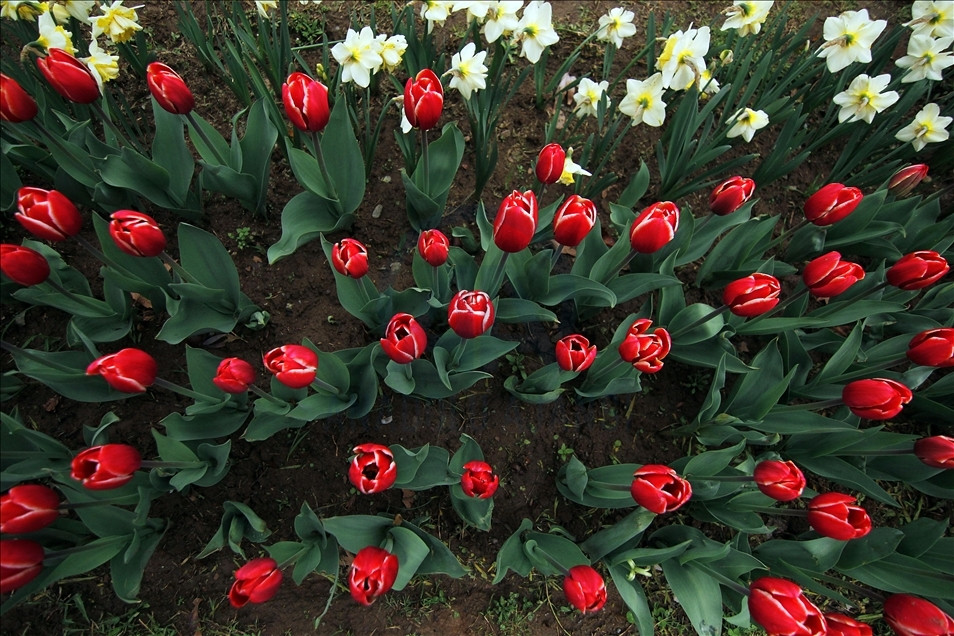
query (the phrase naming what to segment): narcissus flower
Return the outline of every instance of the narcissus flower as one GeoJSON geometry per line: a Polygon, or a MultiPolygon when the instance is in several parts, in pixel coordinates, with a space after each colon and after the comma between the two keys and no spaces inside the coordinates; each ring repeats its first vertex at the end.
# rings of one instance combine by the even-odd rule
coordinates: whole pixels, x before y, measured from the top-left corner
{"type": "Polygon", "coordinates": [[[451,67],[448,73],[452,76],[448,87],[458,90],[465,99],[470,99],[472,93],[485,88],[488,69],[484,63],[487,53],[486,51],[476,52],[476,44],[470,41],[457,53],[452,56],[451,67]]]}
{"type": "Polygon", "coordinates": [[[408,45],[405,35],[397,34],[388,37],[384,34],[379,34],[376,39],[379,44],[378,52],[382,59],[382,68],[388,72],[394,73],[401,64],[408,45]]]}
{"type": "Polygon", "coordinates": [[[603,578],[593,567],[586,565],[580,565],[570,568],[562,583],[565,595],[570,604],[582,613],[586,614],[600,610],[605,605],[607,598],[607,592],[603,578]]]}
{"type": "Polygon", "coordinates": [[[633,23],[635,16],[634,12],[621,7],[617,7],[610,10],[608,14],[601,16],[598,21],[597,39],[603,41],[613,43],[617,49],[621,48],[623,43],[623,39],[632,36],[636,33],[636,28],[633,23]]]}
{"type": "Polygon", "coordinates": [[[885,420],[893,418],[900,413],[904,406],[911,401],[913,394],[908,387],[897,381],[884,378],[870,378],[851,382],[843,387],[842,400],[856,416],[874,420],[885,420]]]}
{"type": "Polygon", "coordinates": [[[912,5],[912,20],[903,25],[913,29],[913,35],[925,35],[936,38],[949,37],[954,36],[954,8],[947,0],[916,0],[912,5]]]}
{"type": "MultiPolygon", "coordinates": [[[[37,22],[38,34],[36,41],[40,48],[48,50],[56,48],[61,49],[69,55],[75,55],[76,51],[72,41],[72,33],[63,26],[56,23],[52,12],[46,11],[39,15],[37,22]]],[[[22,4],[33,4],[33,2],[25,3],[22,4]]]]}
{"type": "Polygon", "coordinates": [[[260,17],[267,20],[271,18],[271,12],[272,12],[278,9],[278,0],[255,0],[256,9],[260,17]]]}
{"type": "Polygon", "coordinates": [[[912,34],[909,40],[906,55],[896,60],[896,65],[907,70],[901,81],[903,84],[923,80],[941,81],[943,70],[954,65],[954,56],[948,50],[954,42],[954,36],[933,39],[929,36],[912,34]]]}
{"type": "Polygon", "coordinates": [[[550,3],[533,0],[524,8],[522,16],[515,29],[516,41],[521,43],[521,55],[533,64],[538,63],[545,48],[554,44],[560,39],[552,24],[552,9],[550,3]]]}
{"type": "Polygon", "coordinates": [[[591,176],[590,172],[582,168],[583,167],[573,161],[573,147],[567,149],[564,159],[563,169],[558,181],[564,185],[570,185],[575,182],[574,175],[591,176]]]}
{"type": "Polygon", "coordinates": [[[856,498],[850,495],[832,492],[818,495],[811,499],[808,505],[808,522],[815,531],[824,536],[838,540],[845,541],[862,537],[870,532],[872,525],[871,520],[864,508],[855,504],[856,498]]]}
{"type": "Polygon", "coordinates": [[[274,559],[266,557],[261,557],[249,561],[235,572],[235,580],[228,593],[228,597],[231,605],[236,608],[242,607],[248,603],[263,603],[274,597],[278,590],[283,578],[282,573],[274,559]]]}
{"type": "Polygon", "coordinates": [[[627,92],[619,104],[618,109],[624,114],[632,118],[632,126],[642,123],[652,127],[658,127],[664,124],[666,103],[662,99],[664,88],[662,81],[662,74],[657,72],[645,80],[627,79],[626,86],[627,92]]]}
{"type": "Polygon", "coordinates": [[[722,32],[729,29],[737,29],[739,37],[749,34],[758,34],[770,10],[774,4],[774,0],[763,1],[757,0],[735,0],[731,6],[722,11],[727,18],[721,28],[722,32]]]}
{"type": "Polygon", "coordinates": [[[732,115],[728,120],[734,122],[726,134],[726,138],[732,138],[740,136],[747,142],[751,142],[756,132],[769,124],[768,114],[761,110],[754,110],[750,108],[743,108],[732,115]]]}
{"type": "Polygon", "coordinates": [[[846,217],[854,211],[863,199],[863,195],[860,189],[838,183],[830,183],[818,190],[805,201],[803,208],[806,219],[814,225],[822,227],[834,224],[846,217]]]}
{"type": "Polygon", "coordinates": [[[461,488],[466,496],[483,499],[490,498],[496,491],[499,485],[499,478],[493,471],[492,467],[487,462],[479,460],[473,460],[463,465],[464,472],[461,478],[461,488]]]}
{"type": "Polygon", "coordinates": [[[661,70],[663,87],[675,90],[685,90],[692,86],[706,68],[704,57],[708,52],[710,40],[710,28],[706,26],[698,29],[690,28],[684,32],[680,30],[668,37],[662,52],[657,60],[656,67],[661,70]]]}
{"type": "Polygon", "coordinates": [[[916,151],[920,151],[929,143],[937,143],[945,141],[949,138],[949,133],[946,129],[954,119],[949,116],[940,116],[940,107],[935,103],[928,103],[916,115],[913,122],[903,128],[895,135],[896,139],[905,142],[911,141],[916,151]]]}
{"type": "Polygon", "coordinates": [[[764,494],[778,501],[790,501],[800,497],[806,485],[805,477],[801,470],[791,461],[766,460],[758,463],[753,472],[753,478],[759,490],[764,494]]]}
{"type": "Polygon", "coordinates": [[[124,348],[118,352],[98,358],[89,364],[86,370],[86,375],[100,375],[115,390],[127,393],[142,393],[155,382],[158,368],[156,360],[148,353],[136,348],[124,348]]]}
{"type": "Polygon", "coordinates": [[[749,611],[753,620],[766,629],[769,634],[799,636],[825,636],[827,632],[826,621],[821,611],[806,598],[801,588],[796,584],[788,580],[772,577],[763,577],[751,582],[748,603],[749,611]]]}
{"type": "Polygon", "coordinates": [[[380,444],[372,443],[364,443],[353,448],[354,455],[349,467],[349,480],[362,494],[371,494],[381,492],[391,487],[396,480],[398,467],[393,455],[388,447],[380,444]]]}
{"type": "Polygon", "coordinates": [[[669,466],[654,464],[647,464],[635,471],[633,481],[631,485],[631,494],[636,503],[656,514],[662,514],[676,510],[689,501],[692,495],[692,489],[690,483],[681,477],[669,466]]]}
{"type": "Polygon", "coordinates": [[[493,43],[502,36],[508,36],[518,29],[520,22],[517,13],[523,5],[523,0],[499,0],[492,3],[486,16],[486,20],[483,24],[481,31],[488,43],[493,43]]]}
{"type": "Polygon", "coordinates": [[[867,63],[871,61],[871,47],[874,41],[885,29],[887,22],[883,20],[871,20],[866,9],[858,11],[847,11],[836,17],[830,17],[825,20],[823,34],[826,41],[819,50],[818,56],[825,59],[828,70],[833,73],[842,70],[853,62],[867,63]]]}
{"type": "Polygon", "coordinates": [[[399,561],[396,555],[376,546],[367,546],[358,551],[352,563],[348,576],[349,590],[353,599],[362,605],[370,606],[376,598],[388,592],[393,586],[399,570],[399,561]]]}
{"type": "MultiPolygon", "coordinates": [[[[609,85],[608,81],[604,80],[597,83],[587,77],[581,79],[573,98],[576,104],[574,111],[581,116],[597,116],[599,105],[607,90],[609,85]]],[[[606,105],[607,109],[611,102],[607,96],[606,105]]]]}
{"type": "Polygon", "coordinates": [[[876,114],[881,112],[898,101],[900,95],[895,91],[884,91],[892,79],[888,73],[872,77],[862,74],[854,78],[846,90],[834,95],[832,102],[841,107],[838,116],[839,123],[861,120],[870,124],[876,114]]]}
{"type": "Polygon", "coordinates": [[[938,435],[918,439],[914,445],[914,454],[924,463],[929,466],[949,470],[954,469],[954,438],[948,436],[938,435]]]}
{"type": "Polygon", "coordinates": [[[141,30],[142,26],[137,23],[138,17],[135,8],[123,6],[123,0],[115,0],[108,7],[103,4],[100,8],[104,14],[100,16],[94,16],[88,19],[93,25],[91,38],[95,39],[105,33],[113,43],[121,43],[126,42],[133,38],[135,32],[141,30]]]}
{"type": "Polygon", "coordinates": [[[103,89],[103,84],[119,77],[119,56],[111,54],[110,52],[101,48],[96,40],[92,40],[88,46],[89,55],[80,59],[91,70],[92,74],[98,85],[101,93],[103,89]]]}
{"type": "Polygon", "coordinates": [[[318,362],[318,355],[311,349],[302,345],[288,344],[273,349],[266,353],[263,358],[264,367],[273,374],[279,382],[290,388],[297,389],[304,388],[313,382],[317,374],[318,362]]]}
{"type": "Polygon", "coordinates": [[[365,26],[359,33],[349,28],[345,40],[335,45],[330,51],[342,68],[341,82],[352,82],[366,89],[370,84],[370,76],[384,63],[378,50],[379,46],[371,27],[365,26]]]}

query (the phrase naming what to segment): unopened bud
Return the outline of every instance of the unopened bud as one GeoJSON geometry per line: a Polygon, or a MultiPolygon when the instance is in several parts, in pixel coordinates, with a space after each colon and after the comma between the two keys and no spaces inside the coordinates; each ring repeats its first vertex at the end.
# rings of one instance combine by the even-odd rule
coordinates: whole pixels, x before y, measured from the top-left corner
{"type": "Polygon", "coordinates": [[[928,171],[928,166],[925,164],[913,164],[900,169],[892,175],[889,181],[888,186],[889,191],[898,197],[903,197],[908,195],[920,182],[926,178],[928,171]]]}

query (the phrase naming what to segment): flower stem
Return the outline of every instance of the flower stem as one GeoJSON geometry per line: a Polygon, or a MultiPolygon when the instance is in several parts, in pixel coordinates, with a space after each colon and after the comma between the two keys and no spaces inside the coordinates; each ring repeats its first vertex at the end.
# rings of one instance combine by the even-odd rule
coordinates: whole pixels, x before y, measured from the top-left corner
{"type": "Polygon", "coordinates": [[[154,385],[174,392],[186,397],[192,398],[198,402],[215,402],[219,401],[210,396],[201,394],[164,379],[157,377],[154,382],[154,385]]]}
{"type": "Polygon", "coordinates": [[[773,408],[773,413],[787,412],[809,410],[818,410],[843,405],[841,398],[833,398],[831,399],[818,401],[809,403],[799,404],[780,405],[773,408]]]}
{"type": "Polygon", "coordinates": [[[533,545],[531,550],[556,569],[560,573],[564,576],[569,575],[569,570],[555,559],[548,553],[536,545],[533,545]]]}
{"type": "Polygon", "coordinates": [[[429,188],[429,157],[427,135],[427,130],[421,130],[422,146],[422,168],[424,172],[423,177],[423,190],[429,197],[431,194],[429,188]]]}
{"type": "Polygon", "coordinates": [[[764,249],[763,253],[767,252],[778,245],[788,237],[808,223],[808,218],[803,219],[787,230],[782,232],[779,236],[772,240],[768,244],[764,249]]]}
{"type": "Polygon", "coordinates": [[[334,182],[329,174],[321,146],[321,141],[319,133],[313,132],[312,137],[314,143],[315,155],[321,172],[322,178],[328,187],[333,200],[340,203],[340,200],[334,182]]]}
{"type": "Polygon", "coordinates": [[[94,298],[79,295],[71,291],[49,277],[45,282],[56,291],[70,299],[94,310],[103,315],[108,315],[103,313],[103,309],[104,303],[94,298]]]}
{"type": "Polygon", "coordinates": [[[211,141],[203,129],[201,128],[192,111],[190,111],[184,115],[192,129],[196,132],[206,146],[208,146],[214,155],[219,164],[225,166],[230,166],[229,161],[221,155],[218,149],[211,141]]]}
{"type": "Polygon", "coordinates": [[[722,305],[684,327],[676,331],[670,332],[670,337],[674,339],[706,323],[729,309],[729,305],[722,305]]]}
{"type": "Polygon", "coordinates": [[[164,263],[168,264],[171,269],[184,281],[188,283],[202,285],[196,279],[166,252],[162,251],[159,256],[164,263]]]}
{"type": "Polygon", "coordinates": [[[316,377],[310,385],[317,390],[321,390],[332,394],[340,398],[344,398],[344,393],[336,387],[317,377],[316,377]]]}
{"type": "Polygon", "coordinates": [[[52,368],[72,375],[84,373],[84,369],[73,368],[44,358],[35,354],[31,349],[23,349],[5,341],[0,341],[0,349],[8,352],[12,354],[18,354],[24,357],[47,367],[52,368]]]}
{"type": "Polygon", "coordinates": [[[746,327],[749,327],[781,311],[809,292],[809,288],[805,287],[784,300],[768,311],[751,319],[751,320],[746,323],[746,327]]]}
{"type": "Polygon", "coordinates": [[[267,400],[272,402],[276,404],[286,405],[288,403],[276,397],[254,385],[249,385],[249,390],[256,395],[267,400]]]}
{"type": "Polygon", "coordinates": [[[103,122],[105,126],[109,128],[121,144],[132,148],[141,153],[142,148],[139,144],[132,141],[126,137],[124,133],[120,130],[98,103],[94,102],[90,104],[92,109],[103,122]]]}

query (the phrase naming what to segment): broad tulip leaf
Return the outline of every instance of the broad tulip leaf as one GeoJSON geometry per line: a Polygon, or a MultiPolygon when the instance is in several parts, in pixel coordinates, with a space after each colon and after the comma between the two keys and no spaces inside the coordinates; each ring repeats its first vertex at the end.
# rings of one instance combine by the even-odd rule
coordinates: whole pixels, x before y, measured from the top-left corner
{"type": "Polygon", "coordinates": [[[528,577],[533,565],[523,549],[523,534],[534,526],[529,519],[524,518],[516,531],[507,538],[497,555],[496,564],[496,574],[491,584],[495,585],[503,580],[510,569],[522,577],[528,577]]]}
{"type": "Polygon", "coordinates": [[[278,241],[267,249],[268,264],[273,264],[279,260],[294,253],[301,246],[317,238],[322,234],[349,227],[355,218],[350,214],[341,214],[326,200],[310,192],[302,192],[291,199],[282,210],[282,236],[278,241]]]}
{"type": "Polygon", "coordinates": [[[393,587],[397,591],[403,590],[416,573],[418,568],[430,552],[427,544],[411,530],[398,526],[391,528],[388,533],[393,541],[393,546],[390,551],[398,557],[399,569],[393,587]]]}
{"type": "Polygon", "coordinates": [[[859,469],[841,458],[833,456],[828,456],[820,458],[810,458],[804,457],[800,459],[801,468],[830,479],[861,492],[890,506],[899,507],[898,502],[876,482],[859,469]]]}
{"type": "Polygon", "coordinates": [[[364,515],[348,515],[323,519],[325,530],[336,538],[339,545],[346,550],[356,554],[360,549],[369,545],[379,546],[386,538],[389,529],[394,527],[394,519],[382,516],[364,515]]]}
{"type": "Polygon", "coordinates": [[[531,404],[548,404],[558,399],[566,390],[562,387],[549,390],[541,390],[531,391],[520,388],[520,379],[516,376],[509,376],[504,383],[504,388],[512,395],[524,402],[531,404]]]}
{"type": "Polygon", "coordinates": [[[185,141],[184,128],[182,117],[166,111],[152,98],[152,108],[155,125],[155,134],[151,150],[153,161],[168,173],[170,197],[181,204],[187,200],[189,188],[192,184],[195,167],[194,159],[185,141]]]}
{"type": "Polygon", "coordinates": [[[608,289],[616,295],[616,302],[621,303],[646,293],[666,287],[678,287],[682,285],[678,278],[669,275],[652,273],[635,273],[618,276],[610,280],[607,284],[608,289]]]}
{"type": "Polygon", "coordinates": [[[860,567],[886,557],[894,553],[905,534],[896,528],[873,528],[866,536],[847,542],[836,567],[842,570],[860,567]]]}
{"type": "Polygon", "coordinates": [[[322,134],[321,147],[326,160],[328,173],[334,183],[344,214],[351,214],[359,207],[364,197],[365,185],[364,161],[358,141],[355,136],[348,112],[347,99],[337,99],[331,112],[329,122],[322,134]]]}
{"type": "Polygon", "coordinates": [[[653,634],[655,625],[649,606],[647,598],[637,578],[630,579],[630,570],[625,564],[616,564],[608,567],[613,582],[621,597],[633,614],[639,634],[653,634]]]}
{"type": "Polygon", "coordinates": [[[904,555],[895,553],[884,558],[855,568],[847,569],[839,568],[842,573],[864,584],[893,593],[902,593],[950,600],[954,600],[954,575],[948,572],[940,572],[930,567],[929,562],[904,555]]]}
{"type": "Polygon", "coordinates": [[[696,344],[710,339],[720,332],[725,324],[725,320],[721,314],[712,315],[715,309],[709,305],[702,303],[694,303],[679,311],[669,322],[666,327],[670,334],[677,334],[673,339],[675,345],[679,346],[696,344]],[[689,327],[706,316],[713,316],[709,319],[689,329],[689,327]]]}
{"type": "Polygon", "coordinates": [[[133,536],[126,551],[113,557],[110,563],[110,571],[113,589],[118,598],[128,603],[136,602],[139,593],[141,581],[148,562],[164,535],[167,525],[165,521],[153,521],[153,523],[135,529],[133,536]]]}
{"type": "MultiPolygon", "coordinates": [[[[611,526],[592,535],[580,544],[581,549],[588,555],[593,562],[603,559],[607,555],[615,552],[624,546],[631,544],[640,537],[656,517],[656,514],[644,508],[639,507],[628,515],[611,526]]],[[[619,564],[634,557],[628,555],[634,551],[630,550],[623,553],[613,554],[612,563],[619,564]]],[[[651,563],[656,564],[666,556],[660,556],[651,563]]]]}
{"type": "Polygon", "coordinates": [[[722,595],[720,585],[714,578],[690,565],[682,565],[675,559],[669,559],[662,562],[663,571],[670,588],[689,618],[697,634],[716,636],[722,633],[722,595]]]}
{"type": "Polygon", "coordinates": [[[466,495],[458,482],[450,486],[451,502],[453,508],[462,520],[478,529],[486,532],[491,529],[492,516],[494,505],[493,497],[483,499],[466,495]]]}
{"type": "Polygon", "coordinates": [[[902,530],[904,535],[897,547],[897,552],[912,557],[917,558],[927,554],[931,551],[932,557],[938,553],[932,550],[936,543],[943,537],[950,523],[925,517],[921,517],[903,526],[902,530]]]}
{"type": "Polygon", "coordinates": [[[469,572],[450,550],[445,542],[426,532],[414,524],[405,521],[401,523],[402,528],[412,531],[427,545],[429,551],[426,557],[417,568],[417,573],[422,575],[431,574],[444,574],[458,579],[469,572]]]}
{"type": "Polygon", "coordinates": [[[547,534],[539,532],[528,532],[523,543],[523,550],[534,567],[542,574],[546,576],[560,575],[564,573],[542,555],[541,552],[545,553],[567,570],[577,565],[589,565],[590,562],[577,545],[569,539],[558,534],[547,534]]]}

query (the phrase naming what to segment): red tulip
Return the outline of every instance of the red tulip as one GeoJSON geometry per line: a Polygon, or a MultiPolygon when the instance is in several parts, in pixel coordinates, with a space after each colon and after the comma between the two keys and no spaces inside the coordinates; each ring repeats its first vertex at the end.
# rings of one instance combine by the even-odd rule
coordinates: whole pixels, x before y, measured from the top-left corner
{"type": "Polygon", "coordinates": [[[125,348],[116,353],[100,357],[89,364],[86,370],[86,375],[101,375],[112,389],[126,393],[142,393],[155,382],[157,371],[157,364],[154,358],[146,352],[135,348],[125,348]]]}
{"type": "Polygon", "coordinates": [[[692,489],[690,483],[678,475],[674,470],[667,466],[656,464],[647,464],[635,471],[633,481],[631,485],[631,495],[637,504],[657,514],[662,514],[676,510],[689,501],[692,495],[692,489]]]}
{"type": "Polygon", "coordinates": [[[424,330],[411,314],[399,313],[392,317],[386,329],[385,336],[380,341],[383,350],[392,360],[399,364],[407,364],[422,356],[427,345],[427,336],[424,330]]]}
{"type": "Polygon", "coordinates": [[[678,228],[680,210],[672,201],[656,202],[642,211],[633,222],[630,231],[630,243],[633,250],[640,253],[651,253],[656,252],[672,240],[678,228]]]}
{"type": "Polygon", "coordinates": [[[404,92],[404,109],[406,117],[412,126],[426,131],[434,127],[441,116],[443,105],[443,90],[440,80],[431,69],[423,69],[414,78],[407,81],[404,92]]]}
{"type": "Polygon", "coordinates": [[[607,592],[603,578],[593,567],[586,565],[578,565],[570,568],[562,583],[565,595],[570,604],[584,614],[600,610],[605,605],[607,598],[607,592]]]}
{"type": "Polygon", "coordinates": [[[862,537],[870,532],[872,525],[871,520],[864,508],[852,504],[856,501],[855,497],[845,494],[832,492],[818,495],[811,499],[808,505],[808,521],[812,528],[821,535],[838,540],[845,541],[862,537]]]}
{"type": "Polygon", "coordinates": [[[90,490],[106,490],[121,487],[132,480],[136,471],[141,467],[142,461],[139,451],[132,446],[121,444],[106,444],[85,449],[74,457],[71,464],[71,478],[81,482],[84,487],[90,490]]]}
{"type": "Polygon", "coordinates": [[[0,595],[20,588],[36,578],[41,572],[43,567],[44,551],[43,547],[35,541],[24,539],[5,539],[0,541],[0,595]]]}
{"type": "Polygon", "coordinates": [[[497,490],[499,483],[499,478],[493,471],[492,467],[486,462],[478,460],[474,460],[463,465],[464,472],[461,478],[461,486],[463,491],[467,496],[476,498],[485,499],[491,497],[497,490]]]}
{"type": "Polygon", "coordinates": [[[398,468],[392,453],[388,447],[380,444],[372,443],[364,443],[353,448],[354,455],[349,468],[349,480],[362,494],[371,494],[381,492],[390,488],[396,480],[398,468]]]}
{"type": "Polygon", "coordinates": [[[757,272],[746,277],[733,281],[726,286],[723,293],[723,303],[729,306],[730,311],[736,315],[746,317],[753,317],[767,312],[778,304],[781,287],[779,282],[774,276],[757,272]]]}
{"type": "Polygon", "coordinates": [[[657,328],[651,333],[647,333],[653,322],[649,319],[641,318],[633,322],[618,350],[621,357],[624,361],[632,365],[638,370],[645,373],[655,373],[663,368],[663,360],[671,349],[671,338],[667,330],[663,328],[657,328]]]}
{"type": "Polygon", "coordinates": [[[418,250],[421,256],[427,263],[433,267],[438,267],[446,262],[448,258],[450,244],[447,236],[438,230],[434,229],[421,231],[418,242],[418,250]]]}
{"type": "Polygon", "coordinates": [[[947,636],[954,633],[954,620],[934,604],[924,599],[906,594],[895,594],[887,598],[884,602],[883,614],[885,620],[898,636],[947,636]]]}
{"type": "Polygon", "coordinates": [[[376,546],[365,546],[356,554],[351,566],[348,579],[350,592],[355,601],[366,606],[370,606],[376,598],[388,592],[393,586],[399,570],[399,561],[396,555],[376,546]]]}
{"type": "Polygon", "coordinates": [[[448,307],[448,324],[455,333],[462,338],[473,338],[486,332],[493,325],[495,314],[494,307],[490,298],[484,291],[459,290],[451,300],[448,307]]]}
{"type": "Polygon", "coordinates": [[[803,207],[806,218],[815,225],[821,227],[831,225],[848,216],[859,204],[863,197],[862,192],[857,187],[848,187],[838,183],[832,183],[823,187],[808,198],[805,202],[803,207]]]}
{"type": "Polygon", "coordinates": [[[39,69],[52,88],[59,94],[66,99],[79,104],[89,104],[100,98],[100,89],[99,85],[89,68],[82,62],[62,49],[50,48],[46,57],[38,57],[36,63],[39,69]]]}
{"type": "Polygon", "coordinates": [[[530,243],[536,230],[538,219],[538,208],[535,194],[531,190],[521,193],[515,189],[511,194],[505,197],[500,204],[493,226],[493,241],[502,251],[510,253],[518,252],[526,248],[530,243]]]}
{"type": "Polygon", "coordinates": [[[875,378],[853,381],[843,387],[842,400],[854,414],[860,417],[873,420],[886,420],[894,417],[901,412],[903,406],[911,401],[913,395],[910,389],[903,384],[894,380],[882,378],[875,378]]]}
{"type": "Polygon", "coordinates": [[[764,627],[769,634],[781,636],[824,636],[827,632],[826,620],[820,610],[807,599],[799,586],[788,580],[771,577],[763,577],[751,582],[748,605],[751,618],[764,627]]]}
{"type": "Polygon", "coordinates": [[[255,381],[256,373],[251,364],[239,358],[233,357],[221,360],[212,381],[215,386],[226,393],[235,394],[246,392],[251,384],[255,381]]]}
{"type": "Polygon", "coordinates": [[[736,211],[752,197],[755,187],[755,183],[752,179],[739,176],[733,176],[719,184],[710,194],[709,205],[713,214],[724,216],[736,211]]]}
{"type": "Polygon", "coordinates": [[[146,80],[149,90],[161,108],[171,113],[184,115],[192,111],[195,105],[194,96],[180,75],[167,65],[159,62],[154,62],[147,65],[146,80]]]}
{"type": "Polygon", "coordinates": [[[555,354],[558,365],[565,371],[582,372],[591,366],[597,356],[597,349],[595,345],[591,345],[586,337],[579,334],[573,334],[560,339],[555,346],[555,354]]]}
{"type": "Polygon", "coordinates": [[[58,510],[60,499],[56,491],[44,485],[32,484],[21,484],[13,487],[0,498],[0,532],[8,534],[22,534],[37,531],[53,523],[59,515],[58,510]]]}
{"type": "Polygon", "coordinates": [[[266,557],[261,557],[249,561],[235,572],[235,580],[228,593],[230,604],[238,609],[248,603],[263,603],[274,597],[283,579],[282,573],[274,559],[266,557]]]}
{"type": "Polygon", "coordinates": [[[800,497],[806,485],[806,479],[801,470],[791,461],[766,460],[758,463],[754,469],[753,476],[758,489],[764,494],[778,501],[790,501],[800,497]]]}
{"type": "Polygon", "coordinates": [[[31,120],[36,116],[38,109],[36,102],[22,87],[16,80],[4,74],[0,74],[0,120],[15,123],[31,120]]]}
{"type": "Polygon", "coordinates": [[[597,212],[595,204],[590,200],[574,193],[568,197],[558,209],[552,222],[554,239],[562,245],[573,247],[577,246],[593,228],[597,219],[597,212]]]}
{"type": "Polygon", "coordinates": [[[907,353],[907,357],[916,364],[924,366],[943,367],[949,367],[954,366],[954,328],[947,327],[927,330],[915,335],[909,343],[907,353]]]}
{"type": "Polygon", "coordinates": [[[151,257],[158,256],[166,248],[166,239],[157,222],[151,217],[143,213],[131,210],[120,210],[111,214],[111,221],[109,225],[109,233],[118,249],[127,254],[138,257],[151,257]]]}
{"type": "Polygon", "coordinates": [[[360,242],[352,238],[344,238],[332,247],[332,265],[339,274],[353,278],[358,279],[367,274],[369,268],[367,248],[360,242]]]}
{"type": "Polygon", "coordinates": [[[32,286],[45,282],[50,274],[50,267],[45,258],[38,252],[28,247],[11,244],[1,244],[0,249],[0,271],[17,284],[24,286],[32,286]]]}
{"type": "Polygon", "coordinates": [[[301,131],[314,133],[323,131],[330,118],[330,111],[327,87],[319,81],[313,79],[301,72],[291,73],[282,87],[282,96],[285,112],[294,126],[301,131]]]}
{"type": "Polygon", "coordinates": [[[903,197],[910,193],[927,175],[929,169],[926,164],[913,164],[900,169],[894,173],[890,179],[888,185],[888,190],[898,197],[903,197]]]}
{"type": "Polygon", "coordinates": [[[865,275],[864,269],[858,264],[842,260],[839,252],[833,251],[816,258],[807,264],[803,273],[803,280],[811,295],[820,298],[829,298],[841,294],[858,281],[863,279],[865,275]]]}
{"type": "Polygon", "coordinates": [[[263,359],[264,366],[269,372],[273,373],[278,381],[289,388],[298,389],[306,387],[314,381],[317,373],[318,357],[314,351],[302,345],[288,344],[273,349],[266,353],[263,359]]]}
{"type": "Polygon", "coordinates": [[[550,143],[542,148],[538,156],[535,168],[535,173],[537,178],[540,182],[548,185],[556,183],[562,175],[564,167],[566,154],[563,148],[558,143],[550,143]]]}
{"type": "Polygon", "coordinates": [[[840,613],[825,613],[824,615],[828,630],[826,636],[872,636],[872,630],[870,626],[866,624],[840,613]]]}
{"type": "Polygon", "coordinates": [[[18,210],[14,215],[23,227],[39,238],[52,241],[60,241],[78,234],[82,225],[82,218],[76,207],[66,196],[55,190],[46,190],[34,187],[21,187],[17,193],[17,204],[18,210]]]}
{"type": "Polygon", "coordinates": [[[954,438],[947,436],[937,435],[918,439],[914,445],[914,454],[925,464],[932,467],[944,469],[954,469],[954,438]]]}
{"type": "Polygon", "coordinates": [[[903,290],[914,290],[926,287],[941,279],[950,269],[949,264],[941,255],[934,251],[924,250],[906,254],[887,270],[886,277],[888,283],[903,290]]]}

